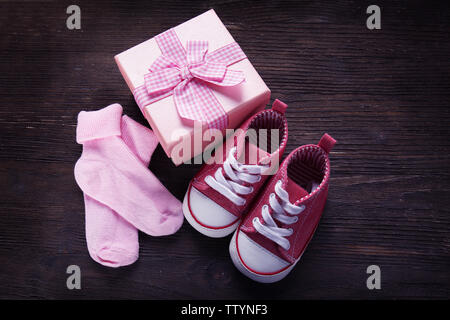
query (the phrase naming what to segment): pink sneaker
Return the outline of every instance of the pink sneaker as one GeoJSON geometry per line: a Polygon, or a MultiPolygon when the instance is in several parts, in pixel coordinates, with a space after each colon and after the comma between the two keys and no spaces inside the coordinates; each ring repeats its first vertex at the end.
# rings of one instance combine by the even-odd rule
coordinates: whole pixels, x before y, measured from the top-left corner
{"type": "Polygon", "coordinates": [[[336,141],[326,133],[321,139],[318,145],[305,145],[294,150],[283,162],[277,174],[272,177],[264,191],[249,213],[244,219],[232,238],[229,249],[232,260],[235,265],[244,275],[258,282],[269,283],[281,280],[290,272],[303,254],[317,227],[327,198],[330,170],[330,164],[328,155],[336,141]]]}
{"type": "Polygon", "coordinates": [[[286,145],[288,136],[287,121],[284,115],[287,105],[276,99],[270,110],[264,110],[254,115],[246,121],[236,133],[224,143],[222,155],[215,155],[223,161],[215,161],[210,164],[205,164],[191,182],[183,202],[183,211],[186,219],[198,232],[211,237],[224,237],[233,232],[239,224],[242,215],[250,209],[253,200],[269,176],[267,172],[274,168],[277,169],[286,145]]]}

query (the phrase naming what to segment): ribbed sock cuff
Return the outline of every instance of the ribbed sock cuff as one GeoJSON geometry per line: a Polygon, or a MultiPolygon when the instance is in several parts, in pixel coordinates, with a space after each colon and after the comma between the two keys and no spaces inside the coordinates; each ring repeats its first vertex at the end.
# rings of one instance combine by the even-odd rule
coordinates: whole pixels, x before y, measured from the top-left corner
{"type": "Polygon", "coordinates": [[[121,118],[123,110],[121,105],[116,103],[106,107],[97,111],[81,111],[78,115],[78,122],[76,132],[76,139],[77,143],[82,144],[87,141],[97,139],[99,139],[111,136],[121,136],[121,118]]]}

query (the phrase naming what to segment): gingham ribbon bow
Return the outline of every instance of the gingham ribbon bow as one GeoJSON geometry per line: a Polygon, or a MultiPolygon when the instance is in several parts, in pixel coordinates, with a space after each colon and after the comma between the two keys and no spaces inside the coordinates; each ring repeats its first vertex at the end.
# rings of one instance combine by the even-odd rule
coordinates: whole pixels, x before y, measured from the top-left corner
{"type": "Polygon", "coordinates": [[[141,109],[151,103],[173,94],[173,98],[180,117],[193,121],[197,120],[207,123],[209,128],[223,129],[228,125],[228,119],[226,112],[209,87],[209,84],[220,86],[234,86],[246,80],[243,71],[231,70],[227,67],[247,57],[236,42],[231,43],[208,54],[208,41],[188,41],[185,49],[181,44],[174,30],[171,29],[155,37],[162,54],[152,64],[149,71],[144,77],[145,83],[134,91],[135,98],[141,109]]]}

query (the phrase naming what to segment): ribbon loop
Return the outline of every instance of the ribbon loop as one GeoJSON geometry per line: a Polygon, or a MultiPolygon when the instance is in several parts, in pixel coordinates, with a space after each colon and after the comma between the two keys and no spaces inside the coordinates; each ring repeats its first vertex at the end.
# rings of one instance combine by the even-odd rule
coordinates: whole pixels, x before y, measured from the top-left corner
{"type": "Polygon", "coordinates": [[[159,94],[163,94],[171,90],[175,87],[182,81],[180,73],[177,68],[169,68],[167,69],[163,69],[156,72],[149,73],[144,76],[145,86],[150,94],[156,95],[159,94]]]}
{"type": "Polygon", "coordinates": [[[187,48],[187,61],[188,65],[196,64],[201,62],[204,61],[205,56],[208,50],[208,42],[206,41],[201,41],[195,40],[197,41],[187,41],[186,50],[187,48]]]}
{"type": "Polygon", "coordinates": [[[220,83],[224,78],[227,70],[227,66],[223,63],[219,62],[209,61],[198,65],[191,68],[191,73],[197,78],[210,82],[214,81],[215,82],[220,83]]]}

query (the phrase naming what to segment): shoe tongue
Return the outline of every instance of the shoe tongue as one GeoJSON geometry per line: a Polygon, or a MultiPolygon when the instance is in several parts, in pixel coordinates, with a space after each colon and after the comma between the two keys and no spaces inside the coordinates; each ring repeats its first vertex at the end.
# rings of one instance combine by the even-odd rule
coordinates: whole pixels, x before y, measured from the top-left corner
{"type": "Polygon", "coordinates": [[[289,199],[292,204],[296,203],[299,200],[303,197],[308,195],[309,193],[304,189],[288,177],[287,176],[286,186],[285,190],[287,191],[289,195],[289,199]]]}
{"type": "Polygon", "coordinates": [[[246,164],[258,164],[259,161],[264,158],[268,156],[270,156],[270,154],[263,150],[259,148],[254,144],[250,142],[247,140],[244,147],[239,155],[238,161],[241,163],[246,164]]]}

